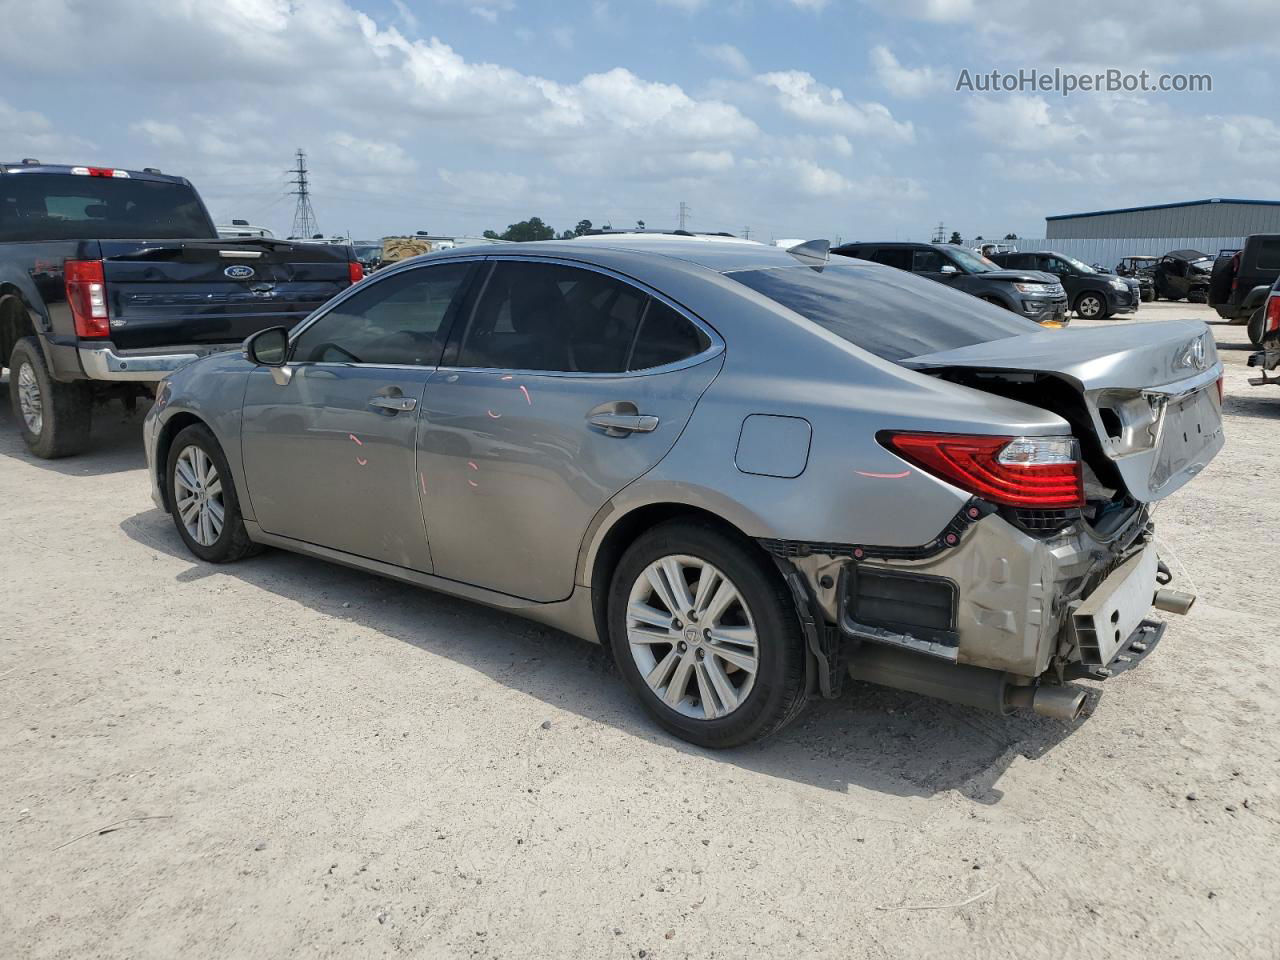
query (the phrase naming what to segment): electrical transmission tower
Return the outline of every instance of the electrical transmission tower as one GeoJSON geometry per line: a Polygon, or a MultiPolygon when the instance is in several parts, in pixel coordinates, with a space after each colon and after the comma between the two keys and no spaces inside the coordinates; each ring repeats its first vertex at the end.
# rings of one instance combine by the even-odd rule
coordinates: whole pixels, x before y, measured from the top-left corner
{"type": "Polygon", "coordinates": [[[743,226],[743,239],[750,239],[750,233],[751,229],[750,226],[743,226]]]}
{"type": "Polygon", "coordinates": [[[681,201],[679,205],[679,230],[686,230],[687,219],[688,219],[692,212],[685,201],[681,201]]]}
{"type": "Polygon", "coordinates": [[[932,239],[932,242],[937,243],[944,243],[946,239],[944,224],[941,220],[938,224],[932,239]]]}
{"type": "Polygon", "coordinates": [[[291,236],[299,238],[310,238],[319,232],[314,211],[311,203],[305,153],[299,147],[296,153],[296,166],[287,171],[293,177],[289,182],[296,187],[292,192],[297,198],[291,236]]]}

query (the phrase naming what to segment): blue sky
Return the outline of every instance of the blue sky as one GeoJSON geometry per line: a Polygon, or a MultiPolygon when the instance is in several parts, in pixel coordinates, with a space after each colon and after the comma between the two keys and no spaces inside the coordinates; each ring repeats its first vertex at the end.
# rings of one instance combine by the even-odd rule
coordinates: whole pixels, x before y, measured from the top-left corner
{"type": "Polygon", "coordinates": [[[560,230],[586,217],[599,225],[671,227],[682,199],[693,209],[692,229],[740,231],[750,225],[754,237],[926,238],[938,221],[966,236],[1042,235],[1044,215],[1215,196],[1280,199],[1280,128],[1268,113],[1277,50],[1271,4],[1250,0],[1202,2],[1161,13],[1150,4],[1090,1],[1054,6],[1026,0],[726,0],[112,0],[0,0],[8,40],[0,74],[0,141],[12,158],[164,168],[195,181],[217,218],[244,217],[287,233],[293,212],[283,173],[298,145],[310,153],[316,214],[323,231],[367,237],[423,229],[444,233],[480,232],[537,214],[560,230]],[[1210,73],[1214,89],[1204,94],[956,92],[960,69],[1210,73]]]}

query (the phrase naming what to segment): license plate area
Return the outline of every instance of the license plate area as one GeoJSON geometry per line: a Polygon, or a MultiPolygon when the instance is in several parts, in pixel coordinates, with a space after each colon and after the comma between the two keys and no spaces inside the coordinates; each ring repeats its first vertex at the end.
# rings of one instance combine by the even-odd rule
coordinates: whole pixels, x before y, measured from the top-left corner
{"type": "Polygon", "coordinates": [[[1166,407],[1162,421],[1158,454],[1151,473],[1150,482],[1152,489],[1158,490],[1172,478],[1198,463],[1203,453],[1221,433],[1221,416],[1212,395],[1214,387],[1210,386],[1172,402],[1166,407]]]}
{"type": "Polygon", "coordinates": [[[1082,663],[1093,668],[1108,666],[1125,645],[1149,612],[1156,588],[1158,556],[1154,544],[1148,543],[1140,553],[1127,560],[1107,577],[1072,613],[1072,624],[1082,663]]]}

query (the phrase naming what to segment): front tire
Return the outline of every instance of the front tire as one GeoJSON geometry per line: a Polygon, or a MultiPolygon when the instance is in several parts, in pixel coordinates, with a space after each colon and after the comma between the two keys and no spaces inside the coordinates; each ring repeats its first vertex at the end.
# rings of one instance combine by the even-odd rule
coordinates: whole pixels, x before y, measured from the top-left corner
{"type": "Polygon", "coordinates": [[[25,443],[36,456],[45,459],[55,459],[79,453],[88,445],[91,426],[92,398],[89,385],[84,382],[63,383],[54,379],[49,372],[38,340],[34,337],[25,337],[18,341],[9,360],[11,409],[17,420],[25,443]]]}
{"type": "Polygon", "coordinates": [[[649,713],[662,727],[681,738],[704,747],[727,748],[768,737],[796,717],[805,703],[805,655],[798,617],[785,584],[754,547],[707,524],[672,520],[641,535],[623,555],[611,584],[608,614],[610,644],[620,670],[649,713]]]}
{"type": "Polygon", "coordinates": [[[1080,318],[1099,320],[1107,318],[1109,311],[1106,299],[1101,295],[1095,292],[1085,292],[1076,300],[1075,311],[1080,318]]]}
{"type": "Polygon", "coordinates": [[[171,515],[180,536],[190,551],[200,559],[214,563],[226,563],[238,560],[261,550],[248,538],[229,466],[219,444],[210,430],[202,424],[193,424],[180,431],[171,445],[166,468],[166,486],[171,515]]]}

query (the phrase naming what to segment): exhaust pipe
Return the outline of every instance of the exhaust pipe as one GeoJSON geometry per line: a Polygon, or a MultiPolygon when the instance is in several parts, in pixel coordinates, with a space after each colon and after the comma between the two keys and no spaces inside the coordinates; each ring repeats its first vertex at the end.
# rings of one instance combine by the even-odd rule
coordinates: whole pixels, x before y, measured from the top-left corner
{"type": "Polygon", "coordinates": [[[1154,594],[1153,606],[1163,611],[1181,615],[1185,615],[1192,607],[1196,599],[1195,595],[1187,592],[1165,588],[1161,588],[1154,594]]]}
{"type": "Polygon", "coordinates": [[[1085,690],[1072,686],[1035,686],[1010,684],[1006,672],[954,663],[876,643],[864,643],[850,656],[849,673],[854,679],[1007,715],[1020,708],[1032,710],[1038,714],[1068,721],[1078,719],[1085,702],[1085,690]]]}

